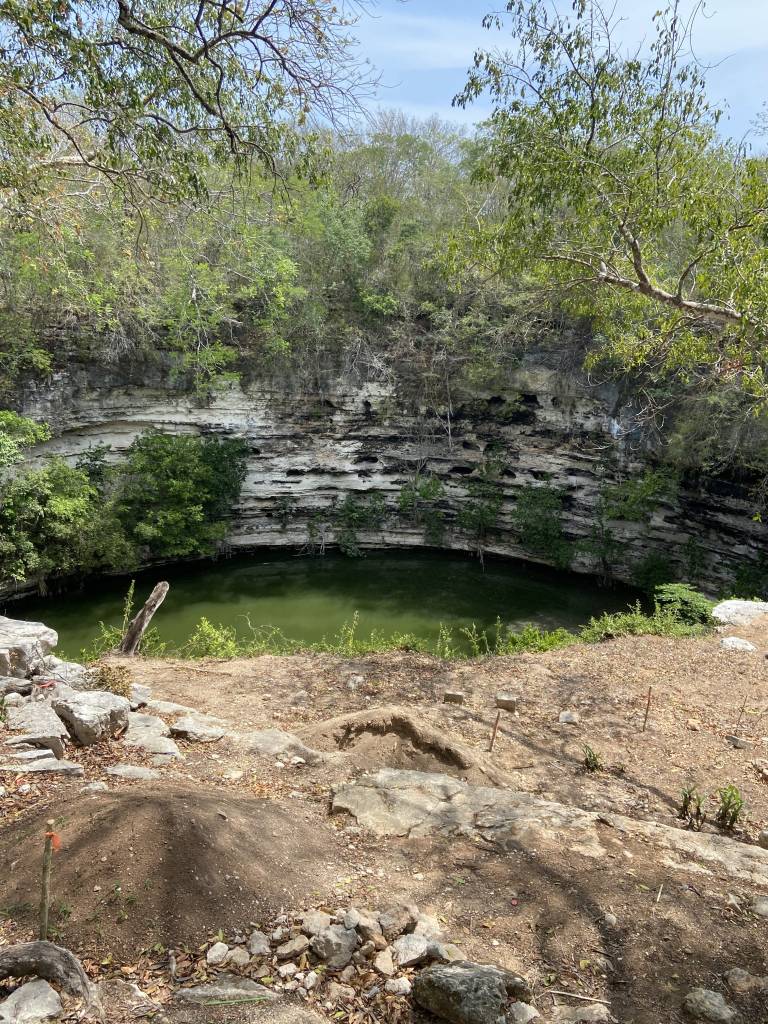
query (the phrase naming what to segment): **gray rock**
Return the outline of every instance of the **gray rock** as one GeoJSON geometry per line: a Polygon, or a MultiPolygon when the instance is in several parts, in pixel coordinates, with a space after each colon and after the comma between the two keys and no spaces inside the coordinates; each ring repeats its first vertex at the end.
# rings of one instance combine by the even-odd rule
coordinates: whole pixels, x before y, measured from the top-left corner
{"type": "Polygon", "coordinates": [[[721,602],[712,609],[712,616],[719,622],[731,625],[747,625],[756,619],[768,613],[768,602],[752,601],[736,599],[721,602]]]}
{"type": "Polygon", "coordinates": [[[465,702],[465,694],[460,691],[445,691],[443,697],[443,703],[458,705],[463,705],[465,702]]]}
{"type": "Polygon", "coordinates": [[[146,705],[151,698],[152,689],[147,685],[134,683],[132,684],[130,693],[131,707],[133,711],[142,706],[146,705]]]}
{"type": "Polygon", "coordinates": [[[290,962],[288,963],[284,963],[277,967],[277,974],[284,980],[292,978],[298,971],[298,966],[294,963],[290,962]]]}
{"type": "Polygon", "coordinates": [[[363,939],[366,941],[373,941],[382,937],[382,929],[378,917],[367,911],[363,910],[357,912],[358,916],[357,922],[355,926],[363,939]]]}
{"type": "Polygon", "coordinates": [[[451,943],[430,940],[427,951],[427,959],[430,961],[436,961],[442,963],[448,963],[465,960],[465,954],[459,947],[451,943]]]}
{"type": "Polygon", "coordinates": [[[399,978],[387,980],[384,987],[386,992],[398,996],[406,996],[410,994],[412,989],[411,981],[406,977],[399,977],[399,978]]]}
{"type": "Polygon", "coordinates": [[[327,990],[328,1000],[333,1003],[344,1002],[352,1002],[355,997],[355,990],[350,986],[331,981],[328,985],[327,990]]]}
{"type": "Polygon", "coordinates": [[[71,736],[84,746],[91,745],[114,736],[119,731],[128,727],[130,704],[126,698],[106,691],[74,691],[69,687],[59,686],[50,705],[66,726],[71,736]]]}
{"type": "Polygon", "coordinates": [[[605,1022],[605,1024],[615,1024],[615,1018],[605,1004],[595,1004],[570,1007],[561,1006],[556,1008],[554,1018],[555,1024],[591,1024],[591,1022],[605,1022]]]}
{"type": "Polygon", "coordinates": [[[380,974],[386,977],[392,977],[396,972],[391,950],[388,948],[378,953],[374,959],[373,964],[375,970],[380,974]]]}
{"type": "Polygon", "coordinates": [[[32,689],[32,684],[31,680],[8,676],[0,675],[0,696],[7,696],[12,694],[26,696],[30,694],[32,689]]]}
{"type": "Polygon", "coordinates": [[[9,997],[0,1003],[0,1023],[5,1024],[34,1024],[59,1017],[64,1012],[59,994],[44,980],[38,979],[26,983],[17,988],[9,997]]]}
{"type": "Polygon", "coordinates": [[[753,994],[768,991],[768,977],[762,977],[753,975],[749,972],[740,968],[734,968],[724,974],[724,979],[731,991],[738,995],[742,995],[749,996],[753,994]]]}
{"type": "Polygon", "coordinates": [[[23,732],[23,736],[13,738],[10,742],[23,743],[49,748],[56,757],[62,758],[64,754],[64,740],[69,738],[66,727],[48,704],[42,702],[35,701],[9,709],[7,716],[7,725],[10,730],[23,732]]]}
{"type": "Polygon", "coordinates": [[[517,694],[505,691],[496,694],[496,707],[500,709],[515,712],[517,709],[519,699],[517,694]]]}
{"type": "Polygon", "coordinates": [[[175,993],[174,998],[180,1001],[200,1004],[218,1000],[236,1000],[246,998],[258,998],[265,1001],[274,1001],[278,999],[278,994],[260,984],[249,979],[233,975],[222,974],[212,983],[179,990],[175,993]]]}
{"type": "Polygon", "coordinates": [[[752,912],[758,916],[765,918],[768,918],[768,897],[762,897],[758,896],[753,899],[751,906],[752,912]]]}
{"type": "Polygon", "coordinates": [[[580,721],[580,717],[577,711],[565,710],[559,714],[559,724],[578,724],[580,721]]]}
{"type": "Polygon", "coordinates": [[[128,717],[128,730],[122,740],[129,746],[136,747],[148,753],[156,755],[163,755],[169,759],[183,759],[176,743],[169,736],[170,730],[166,723],[160,718],[153,715],[141,713],[130,713],[128,717]]]}
{"type": "Polygon", "coordinates": [[[153,769],[129,764],[118,764],[106,769],[106,774],[112,776],[130,780],[153,780],[160,778],[160,773],[153,769]]]}
{"type": "Polygon", "coordinates": [[[306,935],[302,934],[282,944],[276,949],[275,954],[279,960],[288,960],[300,957],[305,952],[309,949],[310,941],[306,935]]]}
{"type": "Polygon", "coordinates": [[[265,933],[255,929],[251,934],[248,941],[248,951],[253,956],[264,956],[269,955],[271,948],[269,940],[265,933]]]}
{"type": "Polygon", "coordinates": [[[176,720],[170,727],[171,734],[195,742],[209,743],[219,740],[226,734],[228,727],[226,723],[213,717],[201,715],[188,715],[176,720]]]}
{"type": "MultiPolygon", "coordinates": [[[[331,925],[331,915],[318,910],[313,910],[302,915],[301,920],[301,930],[307,935],[311,937],[316,935],[331,925]]],[[[353,927],[347,924],[346,927],[353,927]]]]}
{"type": "Polygon", "coordinates": [[[147,708],[160,714],[169,714],[167,715],[195,713],[195,709],[189,706],[178,704],[173,702],[151,699],[146,701],[147,708]]]}
{"type": "Polygon", "coordinates": [[[94,679],[94,673],[81,664],[62,660],[53,655],[47,655],[37,667],[37,677],[43,678],[47,680],[54,680],[59,683],[65,684],[74,689],[82,689],[91,685],[94,679]]]}
{"type": "Polygon", "coordinates": [[[758,844],[761,848],[768,849],[768,829],[764,829],[759,832],[758,837],[758,844]]]}
{"type": "Polygon", "coordinates": [[[51,759],[51,751],[46,748],[40,748],[28,747],[21,745],[12,747],[13,752],[11,755],[12,760],[23,762],[31,762],[51,759]]]}
{"type": "Polygon", "coordinates": [[[358,937],[355,930],[347,929],[342,925],[331,925],[312,938],[311,946],[316,955],[333,969],[340,969],[346,966],[351,960],[357,945],[358,937]]]}
{"type": "Polygon", "coordinates": [[[240,946],[231,950],[227,963],[239,967],[245,967],[250,961],[250,956],[247,950],[240,946]]]}
{"type": "Polygon", "coordinates": [[[264,756],[277,757],[302,757],[307,764],[314,765],[325,761],[325,756],[320,752],[306,747],[298,737],[293,734],[277,729],[259,730],[238,735],[238,741],[247,748],[249,752],[264,756]]]}
{"type": "Polygon", "coordinates": [[[508,1017],[510,1024],[529,1024],[530,1021],[540,1017],[539,1011],[529,1004],[522,1002],[515,1002],[510,1005],[508,1012],[508,1017]]]}
{"type": "Polygon", "coordinates": [[[443,940],[446,936],[444,931],[436,917],[423,913],[419,913],[414,929],[414,933],[418,935],[423,935],[430,940],[439,941],[443,940]]]}
{"type": "Polygon", "coordinates": [[[394,940],[391,946],[392,954],[400,967],[412,966],[426,961],[428,957],[428,950],[431,942],[424,935],[405,934],[394,940]]]}
{"type": "Polygon", "coordinates": [[[526,1001],[530,999],[530,990],[523,978],[509,971],[494,966],[463,961],[450,964],[428,967],[418,974],[413,983],[413,1000],[422,1008],[454,1024],[506,1024],[506,1012],[511,1000],[526,1001]]]}
{"type": "Polygon", "coordinates": [[[58,642],[58,636],[55,631],[39,622],[13,619],[0,615],[0,674],[22,678],[26,677],[35,662],[40,661],[51,652],[58,642]]]}
{"type": "Polygon", "coordinates": [[[81,765],[51,756],[40,760],[10,764],[0,765],[0,774],[7,773],[23,774],[32,773],[54,774],[77,777],[84,775],[84,770],[81,765]]]}
{"type": "Polygon", "coordinates": [[[229,959],[230,953],[229,946],[225,943],[220,941],[213,944],[208,950],[206,954],[206,960],[209,965],[214,966],[219,966],[224,964],[229,959]]]}
{"type": "Polygon", "coordinates": [[[405,932],[414,929],[418,921],[419,915],[418,908],[412,904],[395,904],[382,911],[379,916],[379,924],[385,939],[390,942],[405,932]]]}
{"type": "Polygon", "coordinates": [[[749,653],[754,652],[758,649],[754,644],[742,638],[733,636],[725,637],[720,640],[720,645],[723,649],[749,653]]]}
{"type": "Polygon", "coordinates": [[[333,788],[332,810],[350,812],[360,824],[378,834],[417,838],[432,834],[467,836],[495,844],[496,848],[538,851],[543,840],[567,844],[573,854],[598,859],[608,856],[604,843],[606,823],[626,837],[635,837],[649,846],[649,854],[688,863],[694,860],[717,872],[746,881],[756,888],[768,891],[768,852],[757,845],[737,842],[728,837],[704,832],[696,833],[655,822],[647,822],[613,813],[588,811],[572,804],[557,803],[526,792],[497,787],[471,785],[448,775],[386,768],[333,788]]]}
{"type": "Polygon", "coordinates": [[[88,793],[92,794],[104,792],[109,792],[108,787],[106,783],[102,781],[95,781],[84,786],[80,790],[81,793],[88,793]]]}
{"type": "Polygon", "coordinates": [[[683,1008],[686,1013],[695,1019],[713,1022],[717,1024],[727,1024],[736,1017],[736,1012],[729,1007],[720,993],[702,988],[696,988],[687,993],[683,1001],[683,1008]]]}
{"type": "Polygon", "coordinates": [[[748,749],[751,747],[751,743],[744,738],[736,735],[727,735],[726,739],[729,744],[736,749],[748,749]]]}

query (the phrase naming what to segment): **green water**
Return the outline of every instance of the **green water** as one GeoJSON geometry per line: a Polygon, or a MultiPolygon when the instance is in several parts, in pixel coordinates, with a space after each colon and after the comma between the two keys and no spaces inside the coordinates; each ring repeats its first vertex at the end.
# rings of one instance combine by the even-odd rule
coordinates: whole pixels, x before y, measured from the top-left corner
{"type": "MultiPolygon", "coordinates": [[[[441,623],[456,630],[475,623],[478,629],[493,630],[497,616],[514,630],[529,622],[546,629],[579,627],[593,615],[623,608],[638,595],[627,588],[602,588],[590,577],[560,572],[510,560],[487,558],[484,571],[476,559],[464,554],[382,551],[357,559],[334,554],[314,558],[281,553],[257,554],[212,562],[161,567],[136,575],[136,607],[140,607],[156,582],[165,578],[171,583],[169,594],[153,621],[163,638],[175,647],[185,643],[202,615],[217,624],[231,625],[247,636],[248,626],[275,625],[289,638],[312,643],[333,635],[358,612],[358,635],[367,637],[372,631],[410,633],[434,642],[441,623]]],[[[129,578],[102,578],[88,583],[84,590],[7,604],[3,612],[14,617],[40,620],[59,631],[59,655],[76,658],[98,632],[98,623],[119,624],[129,578]]]]}

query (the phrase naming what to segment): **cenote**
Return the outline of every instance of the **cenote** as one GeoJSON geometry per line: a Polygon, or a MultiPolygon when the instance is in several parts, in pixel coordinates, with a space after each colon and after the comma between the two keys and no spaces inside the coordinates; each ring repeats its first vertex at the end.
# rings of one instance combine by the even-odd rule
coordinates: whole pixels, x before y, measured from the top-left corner
{"type": "MultiPolygon", "coordinates": [[[[169,649],[180,649],[203,616],[213,623],[231,626],[246,640],[252,626],[276,626],[289,638],[311,645],[334,636],[358,614],[357,637],[366,638],[374,631],[384,635],[409,633],[434,645],[441,625],[453,630],[458,647],[462,647],[461,628],[474,626],[493,633],[497,619],[514,631],[530,623],[545,629],[576,628],[602,612],[623,609],[638,596],[627,587],[601,587],[593,578],[500,558],[486,558],[484,568],[469,555],[435,552],[373,551],[358,559],[330,553],[322,557],[293,556],[283,552],[254,554],[209,562],[157,567],[135,575],[137,608],[160,578],[170,581],[170,591],[153,622],[169,649]]],[[[96,637],[99,623],[119,625],[130,577],[92,579],[79,591],[7,604],[6,614],[43,621],[60,632],[58,654],[74,659],[96,637]]]]}

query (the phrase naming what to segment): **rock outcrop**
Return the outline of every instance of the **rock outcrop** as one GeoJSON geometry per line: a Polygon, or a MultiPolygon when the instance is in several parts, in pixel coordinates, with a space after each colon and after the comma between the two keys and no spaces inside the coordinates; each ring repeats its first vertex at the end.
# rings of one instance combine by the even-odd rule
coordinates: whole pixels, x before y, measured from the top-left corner
{"type": "MultiPolygon", "coordinates": [[[[512,516],[520,488],[546,480],[564,491],[563,528],[568,541],[589,541],[598,522],[601,490],[608,483],[640,474],[654,462],[632,401],[612,386],[592,387],[582,375],[563,366],[556,353],[528,352],[504,388],[453,396],[450,407],[436,408],[404,391],[404,386],[343,372],[329,373],[312,390],[289,380],[251,380],[216,395],[208,405],[183,389],[166,364],[76,365],[54,377],[49,385],[30,386],[20,402],[20,412],[51,423],[55,437],[35,450],[41,460],[55,453],[73,461],[95,444],[112,446],[112,458],[119,458],[137,435],[150,428],[179,433],[219,433],[246,439],[249,449],[247,475],[241,498],[232,515],[227,543],[236,548],[334,543],[334,505],[349,495],[377,491],[388,510],[380,527],[358,530],[361,546],[420,546],[428,543],[424,527],[401,513],[398,497],[417,469],[439,478],[445,490],[439,504],[446,527],[441,545],[455,549],[473,548],[474,540],[457,527],[457,515],[468,499],[467,482],[490,456],[500,461],[503,504],[485,545],[489,552],[546,561],[523,547],[512,516]]],[[[681,576],[692,576],[711,594],[729,590],[738,566],[757,559],[766,526],[754,520],[750,482],[699,475],[655,506],[647,522],[612,520],[616,559],[612,574],[630,580],[638,564],[655,554],[681,576]]],[[[594,571],[597,564],[582,544],[572,566],[578,571],[594,571]]]]}

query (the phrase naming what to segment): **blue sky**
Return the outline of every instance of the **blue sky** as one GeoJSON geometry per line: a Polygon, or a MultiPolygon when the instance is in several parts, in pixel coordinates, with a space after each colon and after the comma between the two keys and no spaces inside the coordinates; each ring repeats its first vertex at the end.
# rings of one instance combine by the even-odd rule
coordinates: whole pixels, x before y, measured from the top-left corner
{"type": "MultiPolygon", "coordinates": [[[[377,0],[355,29],[363,54],[370,58],[383,78],[374,106],[396,107],[417,116],[437,114],[446,119],[467,122],[480,119],[488,110],[481,101],[465,112],[451,108],[451,98],[460,88],[477,46],[504,45],[505,35],[481,29],[481,19],[488,11],[504,6],[481,0],[377,0]]],[[[708,0],[704,16],[699,17],[694,37],[697,56],[712,67],[708,75],[711,99],[727,104],[727,119],[723,125],[724,133],[741,140],[768,96],[768,0],[708,0]]],[[[616,0],[616,14],[626,19],[620,27],[621,38],[630,46],[652,36],[651,16],[663,3],[659,0],[616,0]]]]}

